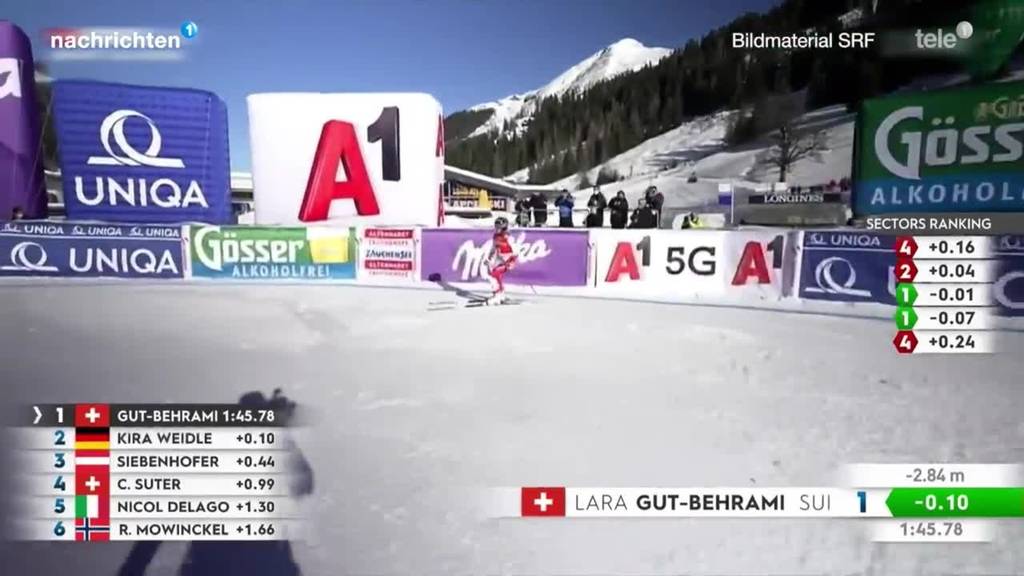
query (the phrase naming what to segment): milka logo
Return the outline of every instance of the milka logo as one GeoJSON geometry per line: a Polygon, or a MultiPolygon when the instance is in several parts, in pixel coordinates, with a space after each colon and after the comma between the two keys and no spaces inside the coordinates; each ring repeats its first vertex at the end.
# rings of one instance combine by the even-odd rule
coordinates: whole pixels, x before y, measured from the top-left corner
{"type": "Polygon", "coordinates": [[[155,124],[148,116],[133,110],[117,110],[106,117],[100,125],[100,141],[109,156],[92,156],[87,161],[88,165],[111,166],[142,166],[166,168],[185,168],[182,160],[178,158],[163,158],[159,157],[162,145],[161,133],[155,124]],[[140,153],[128,142],[124,132],[124,126],[127,118],[140,118],[148,124],[151,136],[149,145],[145,151],[140,153]],[[121,154],[114,153],[111,137],[120,150],[121,154]]]}
{"type": "MultiPolygon", "coordinates": [[[[493,248],[493,240],[489,240],[477,248],[472,240],[466,240],[459,248],[452,263],[451,270],[461,270],[461,277],[464,281],[485,276],[486,271],[486,261],[493,248]]],[[[526,241],[526,233],[521,233],[516,237],[510,237],[510,242],[517,257],[517,263],[522,264],[542,259],[552,254],[546,243],[542,238],[531,243],[526,241]]]]}
{"type": "Polygon", "coordinates": [[[1014,134],[1024,129],[1024,123],[1013,123],[996,126],[988,125],[975,125],[960,129],[953,127],[956,121],[954,116],[932,118],[930,122],[933,129],[925,134],[920,131],[905,129],[899,135],[899,142],[905,149],[905,162],[901,162],[890,148],[890,137],[897,126],[906,121],[925,122],[925,112],[922,106],[912,106],[898,109],[885,118],[878,127],[874,139],[875,154],[885,169],[894,175],[904,179],[921,180],[921,166],[940,167],[958,164],[965,165],[1018,162],[1024,155],[1024,143],[1014,134]]]}
{"type": "Polygon", "coordinates": [[[12,58],[0,58],[0,100],[10,96],[14,98],[21,98],[22,94],[20,71],[20,64],[19,60],[12,58]]]}

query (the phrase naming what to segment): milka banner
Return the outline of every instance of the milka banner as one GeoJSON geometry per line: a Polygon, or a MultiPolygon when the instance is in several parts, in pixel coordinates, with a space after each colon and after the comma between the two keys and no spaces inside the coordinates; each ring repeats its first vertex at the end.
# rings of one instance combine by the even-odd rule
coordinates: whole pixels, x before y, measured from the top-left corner
{"type": "MultiPolygon", "coordinates": [[[[513,285],[567,286],[583,286],[587,284],[588,248],[588,234],[582,231],[574,232],[524,230],[511,230],[509,235],[512,246],[518,256],[518,264],[505,278],[506,283],[513,285]]],[[[488,272],[486,262],[493,245],[492,232],[488,230],[429,229],[422,232],[422,257],[421,274],[423,280],[454,282],[478,282],[486,280],[488,272]]]]}
{"type": "Polygon", "coordinates": [[[46,218],[46,197],[42,173],[41,124],[35,94],[34,64],[29,39],[22,30],[8,21],[0,20],[0,221],[10,219],[16,208],[23,211],[25,218],[46,218]]]}

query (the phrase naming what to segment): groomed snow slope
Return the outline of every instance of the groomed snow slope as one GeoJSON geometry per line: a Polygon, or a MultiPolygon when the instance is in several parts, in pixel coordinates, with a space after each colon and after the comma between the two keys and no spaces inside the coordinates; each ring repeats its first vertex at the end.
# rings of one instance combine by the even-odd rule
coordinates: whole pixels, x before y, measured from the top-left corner
{"type": "MultiPolygon", "coordinates": [[[[518,307],[426,312],[427,302],[452,297],[441,292],[295,285],[0,285],[0,376],[11,404],[95,400],[121,402],[174,401],[233,402],[245,391],[281,388],[305,408],[310,424],[297,438],[316,473],[316,492],[307,504],[315,536],[294,548],[305,575],[417,574],[1009,574],[1024,571],[1021,523],[1000,523],[998,542],[986,545],[882,545],[868,542],[865,524],[853,521],[741,520],[489,520],[481,518],[475,495],[480,487],[525,485],[628,486],[808,486],[833,484],[836,467],[851,462],[1024,462],[1024,395],[1020,387],[1024,357],[898,357],[891,348],[892,322],[749,310],[549,298],[518,307]]],[[[60,574],[73,564],[76,574],[112,575],[130,546],[113,542],[103,546],[2,544],[6,574],[60,574]]],[[[170,543],[161,548],[147,575],[175,575],[185,545],[170,543]]],[[[1007,347],[1024,349],[1024,334],[1006,333],[1007,347]]]]}

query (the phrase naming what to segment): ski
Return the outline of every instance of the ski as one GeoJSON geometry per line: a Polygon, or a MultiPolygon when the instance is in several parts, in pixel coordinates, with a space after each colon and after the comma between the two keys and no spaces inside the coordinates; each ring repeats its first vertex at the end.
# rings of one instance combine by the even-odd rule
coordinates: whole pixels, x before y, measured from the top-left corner
{"type": "Polygon", "coordinates": [[[519,305],[525,303],[525,301],[516,299],[511,299],[501,303],[490,303],[485,299],[471,299],[462,301],[432,302],[428,305],[428,311],[434,311],[451,310],[463,308],[495,308],[505,306],[519,305]]]}

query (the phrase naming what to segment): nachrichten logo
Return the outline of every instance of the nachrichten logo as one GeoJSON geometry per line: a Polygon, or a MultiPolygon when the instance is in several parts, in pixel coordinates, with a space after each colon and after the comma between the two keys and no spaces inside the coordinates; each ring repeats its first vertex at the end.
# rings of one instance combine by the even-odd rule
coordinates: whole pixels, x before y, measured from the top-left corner
{"type": "Polygon", "coordinates": [[[155,123],[147,116],[134,110],[121,109],[112,113],[103,120],[100,127],[100,141],[109,156],[92,156],[87,160],[87,164],[99,166],[141,166],[165,168],[185,168],[184,162],[179,158],[167,158],[159,156],[162,145],[162,139],[161,134],[155,123]],[[125,123],[130,118],[139,118],[147,123],[150,130],[150,143],[145,152],[139,152],[129,143],[125,135],[125,123]],[[113,143],[120,149],[121,154],[114,153],[113,143]]]}

